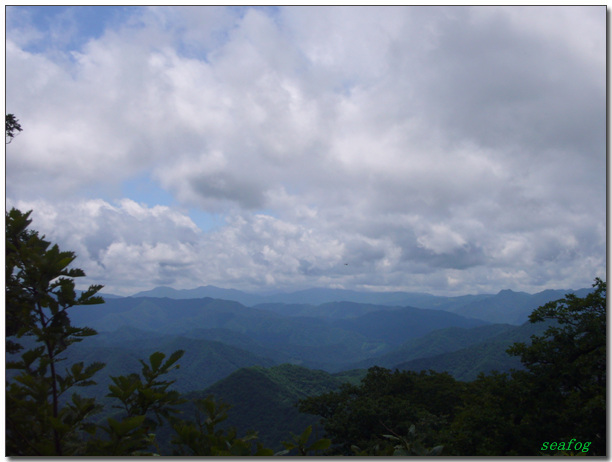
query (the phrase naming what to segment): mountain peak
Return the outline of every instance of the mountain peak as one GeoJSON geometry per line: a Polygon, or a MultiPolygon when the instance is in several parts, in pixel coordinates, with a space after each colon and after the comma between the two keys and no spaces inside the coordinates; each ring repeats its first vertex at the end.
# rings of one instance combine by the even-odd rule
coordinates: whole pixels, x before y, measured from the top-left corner
{"type": "Polygon", "coordinates": [[[505,289],[500,291],[497,295],[498,296],[531,296],[531,294],[524,292],[518,291],[514,291],[510,289],[505,289]]]}

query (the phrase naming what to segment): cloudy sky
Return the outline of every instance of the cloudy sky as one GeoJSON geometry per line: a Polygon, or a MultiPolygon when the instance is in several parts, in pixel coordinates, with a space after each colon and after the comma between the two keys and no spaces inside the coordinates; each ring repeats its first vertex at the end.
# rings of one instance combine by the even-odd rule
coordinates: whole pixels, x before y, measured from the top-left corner
{"type": "Polygon", "coordinates": [[[126,295],[161,285],[187,289],[208,284],[250,291],[290,291],[316,286],[364,290],[405,290],[441,294],[492,293],[509,288],[533,293],[548,288],[576,289],[590,286],[596,276],[605,278],[606,244],[606,8],[602,7],[304,7],[272,8],[176,7],[8,7],[6,11],[6,112],[16,114],[24,129],[6,149],[6,206],[33,211],[33,226],[62,248],[78,253],[76,264],[88,274],[81,284],[104,283],[106,292],[126,295]]]}

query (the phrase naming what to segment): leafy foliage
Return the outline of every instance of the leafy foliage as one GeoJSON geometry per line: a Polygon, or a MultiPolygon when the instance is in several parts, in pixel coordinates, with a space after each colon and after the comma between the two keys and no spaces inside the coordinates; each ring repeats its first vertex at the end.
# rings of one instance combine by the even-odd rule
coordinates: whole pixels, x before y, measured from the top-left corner
{"type": "Polygon", "coordinates": [[[92,439],[89,443],[87,449],[87,455],[107,455],[119,456],[132,455],[152,455],[157,448],[154,430],[163,423],[162,419],[171,421],[173,416],[178,413],[176,406],[185,402],[177,391],[168,389],[175,381],[161,379],[172,369],[180,367],[176,363],[183,355],[184,351],[178,350],[164,361],[166,355],[160,352],[156,352],[150,355],[148,364],[141,360],[142,369],[141,375],[133,373],[127,376],[112,377],[113,384],[109,386],[109,396],[118,400],[120,404],[112,406],[123,411],[123,415],[121,420],[109,417],[106,424],[99,426],[106,435],[105,439],[92,439]]]}
{"type": "Polygon", "coordinates": [[[344,384],[339,391],[308,398],[300,402],[300,411],[322,416],[326,433],[336,445],[337,452],[347,455],[354,453],[353,445],[368,453],[393,449],[393,443],[382,435],[391,433],[408,435],[413,424],[419,429],[425,445],[437,445],[435,433],[441,429],[454,414],[456,409],[462,402],[461,394],[463,386],[446,373],[399,371],[392,372],[384,368],[372,367],[359,386],[344,384]]]}
{"type": "Polygon", "coordinates": [[[395,434],[381,436],[395,443],[393,447],[387,447],[381,450],[380,446],[376,445],[373,450],[368,451],[362,450],[357,446],[353,445],[351,448],[356,456],[415,456],[419,457],[428,456],[438,456],[443,454],[444,445],[439,445],[432,448],[428,448],[424,447],[420,439],[416,434],[416,429],[415,425],[411,425],[406,437],[395,434]]]}
{"type": "Polygon", "coordinates": [[[295,449],[300,456],[314,455],[320,455],[320,451],[326,450],[331,444],[331,440],[324,438],[315,441],[309,444],[309,440],[313,430],[312,426],[308,426],[301,435],[296,435],[292,434],[292,440],[287,442],[282,442],[286,449],[276,454],[277,455],[281,456],[290,454],[295,449]]]}
{"type": "Polygon", "coordinates": [[[6,315],[7,351],[13,353],[24,350],[19,338],[29,336],[35,340],[36,346],[22,354],[20,360],[8,362],[6,367],[20,371],[7,389],[6,398],[7,420],[7,452],[16,455],[35,455],[46,454],[63,455],[65,448],[74,446],[85,418],[99,409],[94,401],[74,395],[70,404],[60,408],[60,396],[74,386],[86,386],[93,383],[92,376],[105,366],[99,362],[86,366],[82,363],[74,364],[62,374],[59,370],[59,363],[66,358],[62,355],[68,346],[96,333],[93,329],[76,327],[71,324],[67,311],[73,306],[103,303],[102,298],[95,295],[103,286],[93,285],[77,298],[74,279],[85,275],[81,269],[68,268],[77,256],[72,252],[61,252],[57,245],[52,245],[36,232],[29,230],[31,212],[23,213],[13,208],[6,215],[6,315]]]}
{"type": "Polygon", "coordinates": [[[14,114],[6,114],[5,121],[5,144],[10,144],[13,139],[17,133],[22,131],[22,128],[18,120],[14,114]]]}
{"type": "Polygon", "coordinates": [[[174,455],[193,456],[270,456],[274,454],[272,450],[264,447],[261,443],[255,442],[257,434],[252,432],[243,437],[237,437],[236,428],[221,429],[217,426],[227,419],[227,411],[230,406],[222,402],[215,402],[213,396],[209,397],[195,401],[197,412],[194,421],[183,421],[173,425],[176,435],[172,442],[175,446],[174,455]],[[207,415],[205,420],[203,414],[207,415]]]}
{"type": "Polygon", "coordinates": [[[607,283],[598,278],[593,285],[594,291],[582,298],[568,293],[565,298],[540,306],[530,316],[530,322],[538,323],[553,319],[557,322],[548,328],[542,336],[533,336],[530,346],[518,342],[508,352],[519,357],[529,371],[530,389],[542,396],[547,396],[540,406],[547,404],[548,419],[542,425],[554,422],[563,429],[558,436],[582,438],[592,442],[591,451],[605,455],[606,441],[606,371],[607,361],[606,338],[606,305],[607,283]]]}

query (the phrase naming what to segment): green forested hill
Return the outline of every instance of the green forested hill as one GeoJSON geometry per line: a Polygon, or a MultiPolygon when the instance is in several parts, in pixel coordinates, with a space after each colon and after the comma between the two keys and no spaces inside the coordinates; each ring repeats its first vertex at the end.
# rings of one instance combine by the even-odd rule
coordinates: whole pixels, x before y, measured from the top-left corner
{"type": "MultiPolygon", "coordinates": [[[[354,381],[355,371],[344,377],[340,374],[333,375],[320,370],[313,370],[294,365],[284,364],[268,368],[255,366],[238,370],[203,391],[191,393],[186,396],[191,399],[211,395],[233,406],[228,413],[227,425],[235,426],[241,434],[249,430],[259,430],[260,439],[264,444],[277,450],[282,449],[281,441],[290,439],[291,432],[300,433],[309,425],[316,424],[319,418],[298,412],[296,404],[301,399],[335,390],[345,381],[354,381]]],[[[365,376],[364,371],[357,376],[365,376]]]]}

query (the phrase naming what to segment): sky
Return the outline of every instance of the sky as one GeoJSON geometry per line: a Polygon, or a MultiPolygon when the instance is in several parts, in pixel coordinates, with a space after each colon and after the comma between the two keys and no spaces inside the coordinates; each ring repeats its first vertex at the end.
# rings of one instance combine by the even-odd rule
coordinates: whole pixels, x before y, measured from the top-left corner
{"type": "Polygon", "coordinates": [[[103,292],[128,295],[162,285],[182,289],[211,285],[254,292],[293,291],[317,286],[358,290],[426,292],[439,295],[494,293],[506,289],[534,293],[548,288],[573,289],[592,286],[595,277],[606,278],[606,7],[480,7],[99,7],[6,7],[6,112],[16,114],[24,130],[6,147],[6,207],[32,211],[32,228],[78,256],[74,264],[87,273],[76,285],[104,284],[103,292]]]}

